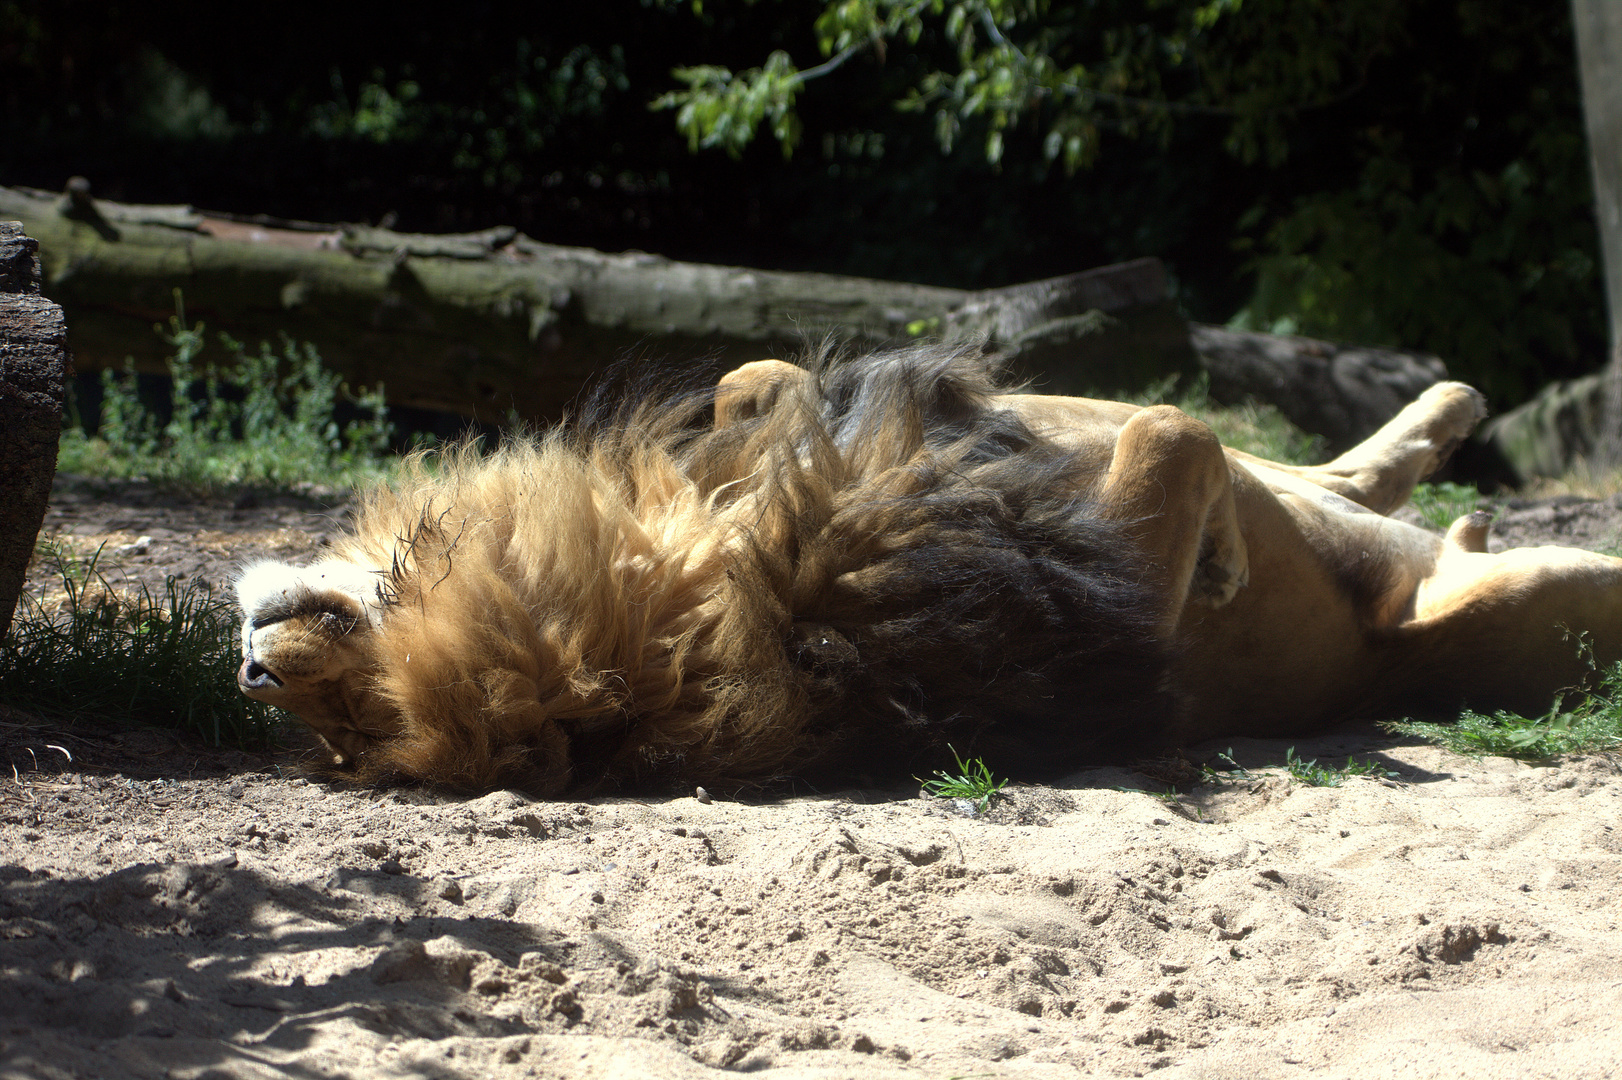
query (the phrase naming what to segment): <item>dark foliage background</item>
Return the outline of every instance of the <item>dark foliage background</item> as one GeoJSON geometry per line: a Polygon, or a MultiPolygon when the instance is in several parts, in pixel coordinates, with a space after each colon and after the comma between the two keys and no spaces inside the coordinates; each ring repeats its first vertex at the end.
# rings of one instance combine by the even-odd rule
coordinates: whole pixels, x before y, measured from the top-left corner
{"type": "MultiPolygon", "coordinates": [[[[798,105],[805,135],[791,158],[766,137],[733,156],[690,149],[668,111],[650,111],[650,101],[677,86],[672,67],[703,62],[747,69],[780,48],[805,67],[822,59],[811,26],[827,5],[817,0],[692,5],[646,0],[519,6],[472,0],[421,17],[395,4],[226,5],[198,0],[0,0],[0,183],[59,189],[69,175],[87,175],[99,196],[326,221],[388,221],[401,230],[449,231],[512,223],[540,240],[765,267],[820,270],[970,287],[1011,283],[1148,254],[1166,259],[1190,316],[1436,351],[1505,406],[1546,380],[1593,370],[1604,356],[1604,313],[1568,5],[1497,0],[1344,0],[1337,6],[1370,43],[1333,102],[1279,113],[1267,152],[1236,152],[1228,120],[1192,113],[1150,134],[1104,130],[1094,165],[1069,174],[1043,157],[1039,114],[1008,129],[999,163],[989,164],[972,115],[951,152],[942,152],[929,119],[893,106],[928,71],[951,69],[957,53],[937,28],[906,48],[873,49],[805,88],[798,105]]],[[[1337,31],[1317,0],[1248,0],[1217,47],[1274,67],[1311,61],[1312,49],[1254,31],[1294,18],[1325,40],[1337,31]]],[[[1101,0],[1043,6],[1044,18],[1078,34],[1096,23],[1159,34],[1162,16],[1185,0],[1101,0]]]]}

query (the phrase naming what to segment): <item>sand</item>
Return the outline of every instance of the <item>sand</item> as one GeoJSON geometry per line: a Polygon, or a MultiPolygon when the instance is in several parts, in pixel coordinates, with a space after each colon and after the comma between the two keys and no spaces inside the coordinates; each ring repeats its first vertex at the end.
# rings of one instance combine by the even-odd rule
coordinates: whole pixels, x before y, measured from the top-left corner
{"type": "MultiPolygon", "coordinates": [[[[1014,785],[989,812],[901,789],[786,794],[765,800],[648,797],[541,803],[507,791],[464,800],[418,790],[357,791],[308,776],[297,749],[268,756],[219,751],[163,733],[62,727],[0,709],[0,739],[12,764],[0,786],[0,1077],[714,1077],[739,1071],[787,1080],[844,1077],[1304,1076],[1599,1077],[1622,1073],[1622,774],[1609,757],[1576,757],[1552,764],[1463,758],[1356,723],[1309,740],[1229,740],[1186,752],[1230,774],[1171,801],[1164,782],[1127,769],[1085,769],[1051,786],[1014,785]],[[1394,775],[1324,788],[1293,782],[1280,768],[1291,745],[1301,758],[1373,760],[1394,775]]],[[[332,521],[286,501],[264,508],[109,499],[105,493],[77,507],[65,492],[52,519],[60,536],[125,543],[132,574],[173,566],[216,577],[233,550],[315,550],[332,521]]],[[[1613,521],[1615,506],[1561,507],[1544,523],[1613,521]]]]}

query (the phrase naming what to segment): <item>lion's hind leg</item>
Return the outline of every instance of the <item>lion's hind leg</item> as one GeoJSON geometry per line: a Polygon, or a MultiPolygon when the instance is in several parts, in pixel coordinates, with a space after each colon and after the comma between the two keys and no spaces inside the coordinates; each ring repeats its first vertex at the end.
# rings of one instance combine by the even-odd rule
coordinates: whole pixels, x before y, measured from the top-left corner
{"type": "Polygon", "coordinates": [[[1381,514],[1388,514],[1406,503],[1415,485],[1441,468],[1487,413],[1484,397],[1472,387],[1458,382],[1440,382],[1427,389],[1366,440],[1323,466],[1284,469],[1381,514]]]}
{"type": "Polygon", "coordinates": [[[1397,628],[1392,644],[1405,661],[1409,694],[1448,708],[1463,702],[1480,711],[1505,708],[1528,716],[1542,714],[1558,691],[1578,685],[1590,672],[1579,638],[1592,650],[1592,659],[1603,666],[1622,658],[1622,560],[1578,549],[1551,547],[1516,548],[1497,554],[1484,554],[1485,514],[1462,517],[1450,530],[1433,573],[1419,585],[1412,619],[1397,628]]]}
{"type": "Polygon", "coordinates": [[[1225,453],[1215,433],[1206,425],[1171,406],[1153,406],[1134,414],[1120,430],[1111,464],[1098,494],[1103,514],[1122,523],[1143,557],[1147,571],[1164,603],[1159,615],[1162,633],[1169,638],[1187,601],[1194,598],[1218,607],[1229,602],[1249,580],[1248,551],[1238,523],[1231,475],[1225,453]]]}

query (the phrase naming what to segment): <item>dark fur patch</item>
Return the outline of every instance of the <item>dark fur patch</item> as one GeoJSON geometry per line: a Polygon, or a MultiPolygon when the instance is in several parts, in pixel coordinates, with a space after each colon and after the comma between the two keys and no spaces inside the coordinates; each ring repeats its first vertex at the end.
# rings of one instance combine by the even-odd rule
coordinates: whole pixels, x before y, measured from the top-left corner
{"type": "MultiPolygon", "coordinates": [[[[770,473],[750,488],[793,519],[788,528],[766,522],[738,575],[780,598],[787,615],[780,632],[786,663],[809,705],[791,767],[802,774],[857,767],[873,775],[906,775],[940,762],[946,743],[1026,776],[1055,773],[1127,746],[1153,745],[1164,730],[1173,704],[1163,687],[1171,653],[1153,634],[1154,603],[1119,525],[1103,520],[1084,494],[1091,484],[1072,457],[990,402],[997,388],[979,355],[939,349],[917,349],[840,363],[825,358],[812,367],[814,391],[777,396],[771,409],[720,432],[669,433],[691,470],[717,488],[751,469],[770,473]]],[[[612,429],[646,422],[648,402],[624,402],[612,429]]],[[[684,753],[658,764],[656,772],[707,772],[705,764],[684,753]]],[[[689,422],[704,415],[689,393],[676,408],[689,422]]]]}
{"type": "Polygon", "coordinates": [[[1391,595],[1397,586],[1400,572],[1390,551],[1360,544],[1348,537],[1341,540],[1339,555],[1331,560],[1328,568],[1337,586],[1348,599],[1356,611],[1368,613],[1380,611],[1382,599],[1391,595]]]}
{"type": "MultiPolygon", "coordinates": [[[[925,477],[899,517],[920,522],[915,539],[861,567],[859,584],[840,579],[794,611],[801,624],[826,627],[849,645],[801,651],[796,659],[815,682],[820,727],[834,733],[826,750],[836,760],[892,753],[896,767],[912,769],[948,741],[961,751],[968,747],[1026,775],[1070,767],[1125,742],[1152,744],[1170,711],[1162,686],[1170,652],[1152,633],[1152,604],[1119,527],[1098,517],[1071,456],[1035,435],[1014,414],[989,408],[996,388],[983,365],[937,350],[916,350],[825,370],[818,377],[828,438],[843,449],[886,438],[887,429],[915,421],[923,450],[915,464],[925,477]]],[[[827,530],[840,542],[838,519],[827,530]]]]}

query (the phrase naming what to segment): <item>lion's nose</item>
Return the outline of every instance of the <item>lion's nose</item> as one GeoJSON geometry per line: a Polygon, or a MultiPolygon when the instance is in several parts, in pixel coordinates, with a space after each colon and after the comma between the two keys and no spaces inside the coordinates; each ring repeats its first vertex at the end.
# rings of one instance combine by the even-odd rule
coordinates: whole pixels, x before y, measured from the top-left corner
{"type": "Polygon", "coordinates": [[[283,682],[270,671],[255,660],[249,659],[244,662],[239,670],[238,677],[239,687],[244,690],[264,690],[281,688],[283,682]]]}

